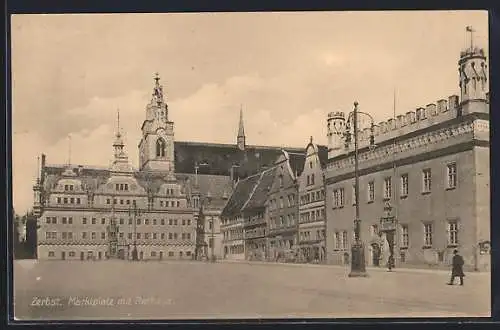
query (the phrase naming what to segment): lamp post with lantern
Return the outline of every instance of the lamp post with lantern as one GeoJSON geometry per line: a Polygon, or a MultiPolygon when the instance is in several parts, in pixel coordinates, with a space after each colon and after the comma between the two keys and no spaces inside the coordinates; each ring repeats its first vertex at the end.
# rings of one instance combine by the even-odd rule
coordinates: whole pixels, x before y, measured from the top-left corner
{"type": "Polygon", "coordinates": [[[135,200],[133,200],[133,205],[128,209],[129,216],[133,216],[133,227],[134,231],[133,236],[133,245],[132,256],[132,260],[135,261],[140,260],[138,259],[137,244],[137,217],[143,214],[144,214],[144,210],[138,208],[135,200]]]}
{"type": "Polygon", "coordinates": [[[354,231],[354,242],[351,247],[351,270],[348,276],[351,277],[367,277],[364,246],[360,236],[360,227],[361,223],[359,205],[359,173],[358,136],[359,132],[358,127],[358,123],[359,115],[364,115],[370,118],[371,122],[370,133],[370,142],[369,147],[371,151],[375,147],[374,140],[374,120],[372,116],[367,113],[358,111],[358,102],[354,102],[354,110],[348,114],[347,125],[344,135],[345,143],[345,147],[348,148],[351,141],[351,135],[354,135],[354,155],[355,167],[354,171],[355,177],[355,202],[356,200],[355,208],[354,231]],[[350,130],[352,126],[353,131],[351,134],[350,130]]]}

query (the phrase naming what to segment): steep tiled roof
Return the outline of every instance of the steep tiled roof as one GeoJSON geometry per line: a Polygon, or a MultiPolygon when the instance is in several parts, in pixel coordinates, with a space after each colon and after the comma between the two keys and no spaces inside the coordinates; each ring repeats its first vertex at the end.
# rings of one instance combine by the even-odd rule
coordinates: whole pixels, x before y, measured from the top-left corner
{"type": "Polygon", "coordinates": [[[317,145],[318,149],[318,156],[322,167],[326,166],[326,164],[328,160],[328,148],[327,146],[317,145]]]}
{"type": "Polygon", "coordinates": [[[289,152],[289,158],[290,166],[295,176],[295,173],[298,177],[302,172],[304,167],[305,159],[305,154],[304,152],[298,153],[293,153],[289,152]]]}
{"type": "Polygon", "coordinates": [[[256,188],[255,188],[251,197],[245,205],[244,210],[248,210],[250,209],[264,207],[267,199],[269,190],[273,182],[276,171],[276,167],[263,171],[260,178],[256,188]]]}
{"type": "Polygon", "coordinates": [[[230,217],[239,214],[252,193],[261,176],[260,174],[256,174],[249,177],[238,182],[222,213],[222,217],[230,217]]]}
{"type": "MultiPolygon", "coordinates": [[[[185,185],[188,193],[192,192],[193,189],[197,189],[201,194],[205,196],[209,193],[213,199],[221,199],[228,198],[232,191],[231,181],[229,176],[213,175],[198,175],[198,184],[195,188],[195,174],[176,173],[175,176],[179,183],[185,185]]],[[[86,167],[75,168],[74,173],[79,173],[75,178],[81,181],[83,185],[89,187],[94,190],[101,184],[105,183],[110,176],[110,171],[107,169],[99,169],[95,167],[86,167]]],[[[157,192],[160,187],[165,181],[166,173],[156,172],[137,172],[134,173],[134,177],[142,187],[151,189],[153,192],[157,192]]],[[[49,189],[60,179],[65,167],[64,165],[46,165],[43,172],[47,174],[44,184],[45,189],[49,189]]]]}
{"type": "MultiPolygon", "coordinates": [[[[174,142],[176,172],[185,173],[195,173],[195,163],[207,163],[208,165],[199,169],[199,173],[219,175],[229,175],[231,166],[236,164],[241,166],[233,170],[241,178],[243,178],[259,172],[262,168],[271,167],[281,152],[281,148],[277,147],[261,146],[246,146],[244,151],[239,150],[236,145],[226,144],[213,144],[179,141],[174,142]]],[[[293,153],[303,153],[305,148],[283,148],[287,151],[293,153]]]]}

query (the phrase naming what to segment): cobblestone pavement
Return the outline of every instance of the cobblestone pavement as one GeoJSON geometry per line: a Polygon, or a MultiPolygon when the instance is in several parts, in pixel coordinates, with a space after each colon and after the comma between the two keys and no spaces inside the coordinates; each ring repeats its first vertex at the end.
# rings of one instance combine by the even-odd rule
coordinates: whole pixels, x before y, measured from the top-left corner
{"type": "Polygon", "coordinates": [[[24,260],[14,262],[14,277],[15,317],[22,320],[39,319],[73,320],[78,319],[179,319],[319,317],[324,318],[363,317],[417,317],[490,316],[490,273],[468,273],[465,279],[465,286],[447,286],[448,273],[440,271],[403,271],[390,272],[369,269],[369,278],[347,278],[348,269],[341,267],[218,262],[214,263],[175,261],[154,262],[102,261],[91,262],[69,261],[35,261],[24,260]]]}

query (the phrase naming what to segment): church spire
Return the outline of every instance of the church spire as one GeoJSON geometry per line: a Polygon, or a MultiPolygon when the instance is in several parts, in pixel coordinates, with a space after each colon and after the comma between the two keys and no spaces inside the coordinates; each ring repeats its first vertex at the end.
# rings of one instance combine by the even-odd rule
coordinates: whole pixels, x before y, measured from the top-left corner
{"type": "Polygon", "coordinates": [[[115,136],[115,140],[113,144],[115,156],[115,159],[120,158],[124,156],[124,150],[123,152],[124,147],[124,143],[122,137],[120,129],[120,113],[118,108],[117,111],[117,130],[115,136]]]}
{"type": "Polygon", "coordinates": [[[237,138],[237,143],[238,147],[240,150],[244,150],[245,148],[245,134],[244,130],[243,113],[242,107],[240,104],[240,111],[239,128],[237,138]]]}

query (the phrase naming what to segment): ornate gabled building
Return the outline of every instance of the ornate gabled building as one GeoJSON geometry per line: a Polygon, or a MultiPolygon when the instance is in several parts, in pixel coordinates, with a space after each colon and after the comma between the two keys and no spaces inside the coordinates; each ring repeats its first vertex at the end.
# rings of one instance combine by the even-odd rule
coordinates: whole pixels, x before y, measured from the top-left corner
{"type": "MultiPolygon", "coordinates": [[[[128,159],[119,127],[113,144],[115,161],[108,167],[69,164],[61,165],[47,163],[46,157],[43,153],[40,174],[34,186],[34,213],[38,220],[38,257],[42,259],[103,259],[107,257],[129,258],[136,248],[139,259],[190,258],[202,250],[206,254],[212,238],[216,253],[220,257],[222,249],[219,217],[237,181],[257,173],[272,164],[281,151],[279,147],[252,146],[246,144],[242,109],[235,145],[174,141],[174,123],[169,120],[169,109],[160,80],[156,75],[151,99],[146,108],[145,119],[141,127],[142,137],[139,146],[139,169],[133,168],[128,159]]],[[[300,148],[287,148],[287,150],[300,152],[300,148]]]]}
{"type": "MultiPolygon", "coordinates": [[[[472,46],[461,53],[458,63],[461,97],[454,95],[438,101],[397,116],[374,126],[374,136],[376,148],[370,148],[370,129],[359,131],[359,202],[361,225],[361,239],[365,245],[367,265],[385,267],[388,256],[392,254],[396,262],[396,267],[449,267],[454,250],[458,249],[465,259],[465,270],[488,270],[490,266],[490,244],[489,107],[487,61],[484,50],[472,46]]],[[[326,228],[327,262],[339,264],[349,262],[350,248],[353,238],[353,221],[355,216],[354,163],[353,145],[343,139],[346,122],[345,115],[339,111],[328,115],[329,142],[329,159],[325,170],[327,223],[326,228]]]]}
{"type": "Polygon", "coordinates": [[[268,259],[284,261],[295,257],[298,253],[298,217],[299,211],[298,186],[298,178],[303,169],[305,156],[303,153],[290,153],[283,150],[282,153],[275,162],[276,169],[272,184],[269,190],[268,201],[268,259]]]}
{"type": "Polygon", "coordinates": [[[301,174],[298,179],[299,187],[299,197],[300,201],[299,208],[299,223],[298,234],[300,250],[299,257],[301,261],[308,262],[323,262],[326,256],[325,233],[326,233],[325,196],[323,170],[326,164],[328,156],[328,148],[324,146],[314,144],[311,137],[310,142],[306,148],[305,163],[301,174]]]}

